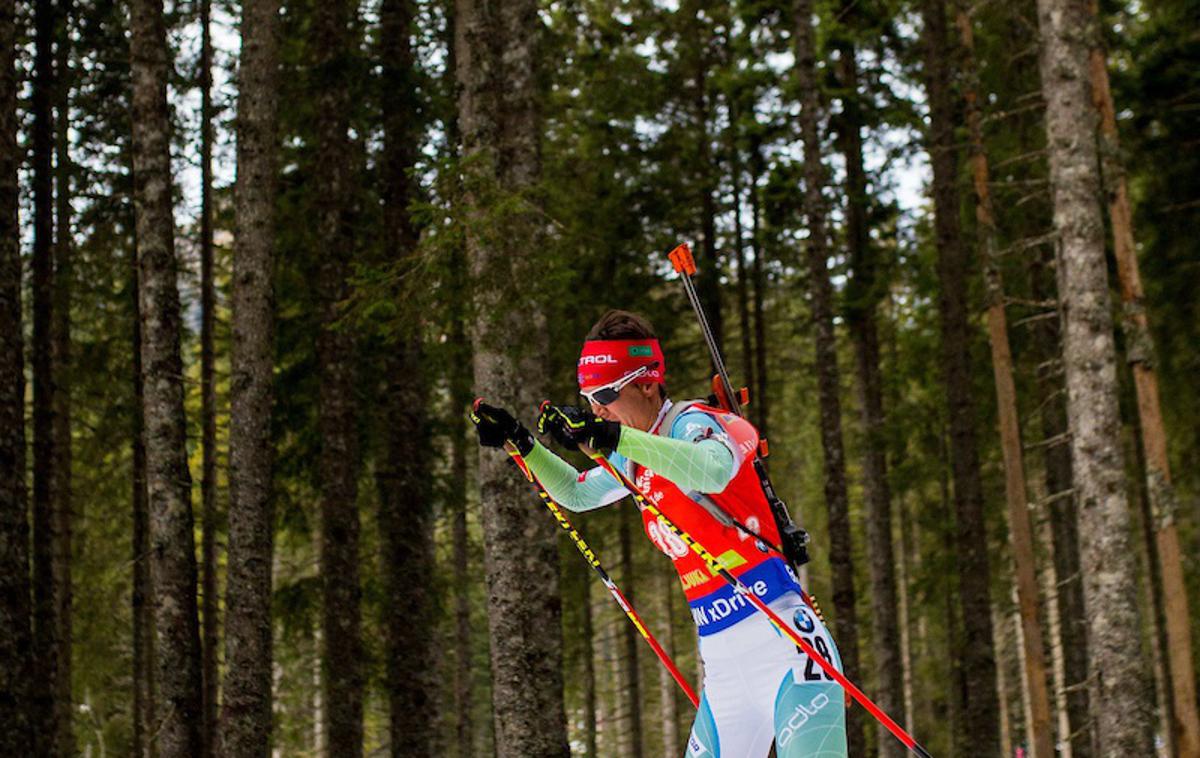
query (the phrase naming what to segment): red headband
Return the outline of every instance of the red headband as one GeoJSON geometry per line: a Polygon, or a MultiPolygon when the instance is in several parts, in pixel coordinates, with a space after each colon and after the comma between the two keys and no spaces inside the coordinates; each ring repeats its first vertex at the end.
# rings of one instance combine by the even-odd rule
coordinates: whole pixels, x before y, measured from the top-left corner
{"type": "Polygon", "coordinates": [[[624,340],[589,340],[584,342],[578,365],[577,379],[580,387],[603,385],[615,382],[638,368],[654,362],[659,364],[636,381],[641,382],[663,384],[665,380],[665,361],[657,339],[628,339],[624,340]]]}

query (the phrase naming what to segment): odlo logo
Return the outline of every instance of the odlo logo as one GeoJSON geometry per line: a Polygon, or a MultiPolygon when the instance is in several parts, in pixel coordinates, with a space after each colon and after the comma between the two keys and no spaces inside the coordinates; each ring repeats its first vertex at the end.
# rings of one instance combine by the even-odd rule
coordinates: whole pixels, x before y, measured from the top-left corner
{"type": "Polygon", "coordinates": [[[612,365],[619,362],[616,358],[607,354],[599,354],[595,355],[581,356],[579,363],[580,366],[592,364],[593,365],[612,365]]]}
{"type": "Polygon", "coordinates": [[[777,740],[778,746],[781,748],[787,745],[794,736],[796,731],[803,727],[811,717],[816,715],[819,711],[829,703],[829,698],[823,692],[814,697],[808,706],[801,704],[796,707],[791,717],[780,731],[777,740]]]}

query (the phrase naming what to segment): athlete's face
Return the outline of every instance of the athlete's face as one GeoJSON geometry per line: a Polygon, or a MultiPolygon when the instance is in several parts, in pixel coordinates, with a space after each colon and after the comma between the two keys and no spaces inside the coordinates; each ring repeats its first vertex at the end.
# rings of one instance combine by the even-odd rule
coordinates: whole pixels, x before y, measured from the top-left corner
{"type": "Polygon", "coordinates": [[[649,431],[655,420],[663,402],[659,392],[659,386],[652,383],[633,383],[621,389],[617,399],[608,405],[604,405],[594,402],[590,403],[592,412],[601,418],[645,431],[649,431]]]}

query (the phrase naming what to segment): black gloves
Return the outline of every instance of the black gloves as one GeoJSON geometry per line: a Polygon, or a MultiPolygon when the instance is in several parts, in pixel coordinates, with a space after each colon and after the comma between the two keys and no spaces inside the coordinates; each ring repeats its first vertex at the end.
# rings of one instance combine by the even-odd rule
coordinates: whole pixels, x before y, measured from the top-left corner
{"type": "Polygon", "coordinates": [[[555,406],[546,401],[542,404],[537,426],[539,434],[549,434],[560,444],[570,450],[577,450],[580,443],[585,444],[595,450],[612,450],[616,448],[620,438],[621,427],[620,423],[603,420],[586,409],[570,406],[555,406]]]}
{"type": "Polygon", "coordinates": [[[505,409],[489,405],[477,399],[474,404],[469,418],[475,424],[480,444],[486,447],[500,448],[507,442],[512,442],[522,456],[528,455],[534,447],[534,439],[531,433],[505,409]]]}

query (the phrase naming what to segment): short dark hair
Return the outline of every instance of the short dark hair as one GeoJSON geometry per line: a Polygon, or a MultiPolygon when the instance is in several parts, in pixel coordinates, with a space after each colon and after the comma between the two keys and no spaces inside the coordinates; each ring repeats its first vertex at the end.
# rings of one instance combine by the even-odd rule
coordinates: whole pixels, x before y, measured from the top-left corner
{"type": "Polygon", "coordinates": [[[655,339],[656,335],[650,321],[635,313],[617,309],[610,309],[604,313],[591,329],[585,339],[589,341],[596,340],[623,339],[655,339]]]}
{"type": "MultiPolygon", "coordinates": [[[[653,326],[647,318],[635,313],[618,309],[608,309],[593,326],[584,341],[617,339],[657,339],[653,326]]],[[[664,384],[659,384],[659,396],[665,400],[667,396],[664,384]]]]}

